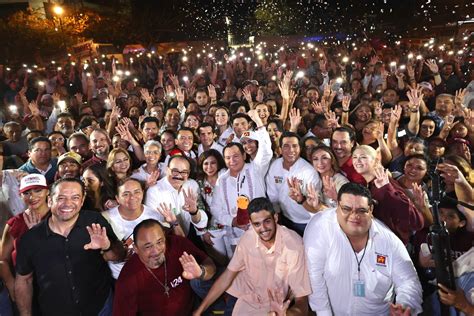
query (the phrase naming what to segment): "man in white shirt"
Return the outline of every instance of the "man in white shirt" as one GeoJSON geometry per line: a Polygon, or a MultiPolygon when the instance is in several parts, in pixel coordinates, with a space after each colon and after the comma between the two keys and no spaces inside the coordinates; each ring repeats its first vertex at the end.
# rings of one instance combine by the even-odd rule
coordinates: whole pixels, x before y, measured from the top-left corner
{"type": "Polygon", "coordinates": [[[154,208],[158,206],[162,203],[169,207],[176,216],[178,221],[186,236],[188,236],[191,224],[199,231],[204,230],[207,226],[208,218],[204,210],[198,209],[198,205],[199,187],[196,181],[189,179],[191,165],[188,159],[182,156],[174,156],[169,159],[166,176],[148,189],[146,194],[145,205],[154,208]]]}
{"type": "Polygon", "coordinates": [[[345,183],[338,192],[338,206],[336,210],[332,209],[316,214],[306,227],[304,238],[304,243],[313,294],[310,295],[310,306],[319,316],[330,315],[386,315],[390,313],[398,315],[416,315],[421,312],[422,289],[412,262],[404,245],[383,223],[373,217],[373,201],[369,190],[364,186],[354,183],[345,183]],[[395,295],[397,304],[391,304],[395,295]]]}
{"type": "MultiPolygon", "coordinates": [[[[172,227],[175,235],[180,235],[184,237],[184,233],[180,227],[173,213],[161,208],[157,209],[158,205],[154,207],[150,207],[142,204],[144,193],[143,187],[139,180],[132,178],[126,178],[118,183],[116,199],[119,205],[102,213],[112,227],[113,231],[117,236],[126,246],[131,255],[133,248],[133,231],[136,225],[147,219],[154,219],[163,223],[165,221],[172,227]]],[[[108,261],[114,279],[117,279],[125,262],[116,262],[108,261]]]]}
{"type": "Polygon", "coordinates": [[[198,157],[205,151],[206,151],[210,149],[214,149],[221,153],[222,155],[223,148],[224,147],[215,141],[216,135],[213,128],[211,124],[204,122],[199,126],[198,130],[198,134],[200,141],[200,143],[198,147],[198,157]]]}
{"type": "Polygon", "coordinates": [[[280,145],[282,157],[275,160],[271,165],[268,173],[266,177],[267,195],[276,208],[281,210],[280,219],[280,223],[295,231],[302,236],[307,223],[310,221],[312,212],[317,212],[306,201],[303,194],[301,200],[296,201],[290,197],[290,190],[288,182],[298,183],[301,192],[305,192],[308,185],[313,185],[317,192],[321,190],[321,181],[316,169],[299,155],[301,151],[298,134],[291,132],[284,132],[280,138],[280,145]]]}
{"type": "Polygon", "coordinates": [[[249,201],[255,198],[265,196],[266,192],[264,179],[269,167],[270,162],[273,156],[270,138],[266,129],[255,110],[250,110],[249,115],[257,126],[255,134],[259,141],[258,150],[254,160],[250,163],[245,163],[246,154],[242,145],[238,143],[231,143],[225,146],[223,151],[225,163],[228,170],[220,176],[216,184],[212,203],[210,209],[212,216],[212,225],[222,229],[226,230],[226,247],[228,251],[227,255],[231,257],[231,248],[235,247],[240,237],[249,226],[248,223],[243,225],[237,223],[238,200],[245,200],[249,201]]]}

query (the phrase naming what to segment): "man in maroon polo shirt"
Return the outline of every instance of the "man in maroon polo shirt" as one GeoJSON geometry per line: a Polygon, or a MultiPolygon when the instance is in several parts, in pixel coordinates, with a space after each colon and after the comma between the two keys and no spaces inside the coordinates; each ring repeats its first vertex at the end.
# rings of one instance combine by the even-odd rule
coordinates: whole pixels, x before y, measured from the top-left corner
{"type": "Polygon", "coordinates": [[[135,254],[127,261],[120,274],[116,284],[113,311],[113,316],[138,315],[190,315],[193,307],[194,294],[189,280],[198,279],[205,281],[211,279],[216,269],[214,264],[208,256],[196,247],[186,238],[170,235],[166,235],[165,230],[157,220],[148,219],[143,221],[135,227],[133,234],[135,254]]]}

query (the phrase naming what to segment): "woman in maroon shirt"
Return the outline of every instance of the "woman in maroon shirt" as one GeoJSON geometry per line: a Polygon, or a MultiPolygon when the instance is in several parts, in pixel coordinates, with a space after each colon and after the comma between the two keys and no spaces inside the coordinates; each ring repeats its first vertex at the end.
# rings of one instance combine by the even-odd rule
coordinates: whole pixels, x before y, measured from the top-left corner
{"type": "Polygon", "coordinates": [[[14,300],[14,284],[15,280],[14,267],[16,263],[16,244],[20,237],[32,227],[42,220],[48,214],[49,210],[47,199],[49,192],[45,177],[40,174],[31,174],[22,178],[20,185],[20,193],[23,200],[28,208],[22,213],[9,219],[4,229],[1,245],[0,256],[0,277],[4,282],[9,292],[11,298],[14,300]]]}

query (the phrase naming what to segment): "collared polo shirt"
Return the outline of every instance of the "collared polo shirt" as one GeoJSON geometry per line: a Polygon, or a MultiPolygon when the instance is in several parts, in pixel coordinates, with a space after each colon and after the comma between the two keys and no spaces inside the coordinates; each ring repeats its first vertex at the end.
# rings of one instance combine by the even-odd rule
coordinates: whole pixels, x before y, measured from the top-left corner
{"type": "Polygon", "coordinates": [[[84,245],[90,242],[90,237],[86,227],[93,223],[97,223],[106,228],[109,240],[113,243],[117,238],[111,227],[102,215],[96,212],[81,210],[77,220],[67,238],[52,231],[48,224],[51,216],[26,232],[20,240],[17,252],[17,259],[16,270],[19,275],[33,274],[34,281],[37,285],[39,303],[43,315],[97,315],[103,307],[111,289],[111,275],[108,265],[101,255],[100,250],[84,250],[84,245]]]}

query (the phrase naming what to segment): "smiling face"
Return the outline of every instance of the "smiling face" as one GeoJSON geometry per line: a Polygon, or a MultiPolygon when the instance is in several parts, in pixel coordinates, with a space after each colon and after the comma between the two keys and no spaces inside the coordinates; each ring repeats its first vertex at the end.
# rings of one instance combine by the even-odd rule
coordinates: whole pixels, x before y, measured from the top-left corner
{"type": "Polygon", "coordinates": [[[272,215],[269,211],[261,210],[262,211],[252,213],[250,216],[250,221],[254,230],[257,234],[264,245],[270,245],[274,243],[276,235],[277,229],[277,225],[278,215],[272,215]]]}
{"type": "Polygon", "coordinates": [[[112,163],[112,171],[117,175],[121,174],[122,175],[128,174],[127,173],[131,166],[129,157],[125,154],[121,152],[117,152],[115,156],[112,163]]]}
{"type": "Polygon", "coordinates": [[[155,165],[159,162],[161,155],[161,148],[155,145],[151,145],[147,147],[146,147],[144,151],[145,159],[147,164],[151,165],[155,165]]]}
{"type": "Polygon", "coordinates": [[[90,136],[90,149],[99,157],[106,158],[109,152],[109,148],[110,144],[109,138],[101,132],[99,131],[93,131],[90,136]]]}
{"type": "Polygon", "coordinates": [[[240,138],[243,133],[249,129],[249,124],[246,118],[236,118],[233,120],[233,124],[232,126],[237,137],[240,138]]]}
{"type": "Polygon", "coordinates": [[[134,242],[134,251],[145,266],[150,269],[155,269],[161,266],[165,260],[166,242],[166,238],[164,233],[162,229],[159,225],[152,225],[154,226],[141,228],[138,233],[134,242]]]}
{"type": "Polygon", "coordinates": [[[215,134],[211,126],[207,126],[199,128],[199,138],[202,145],[207,147],[212,145],[212,144],[214,141],[215,134]]]}
{"type": "Polygon", "coordinates": [[[332,169],[332,160],[331,156],[327,151],[320,149],[313,153],[312,158],[312,163],[315,170],[321,174],[323,174],[331,171],[332,169]]]}
{"type": "Polygon", "coordinates": [[[118,191],[116,197],[118,203],[124,211],[134,211],[141,208],[144,193],[142,188],[140,184],[136,180],[130,179],[118,187],[118,191]]]}
{"type": "Polygon", "coordinates": [[[193,145],[194,137],[192,132],[187,130],[180,130],[177,137],[176,142],[177,147],[182,150],[186,152],[188,152],[192,149],[193,145]]]}
{"type": "Polygon", "coordinates": [[[351,151],[355,141],[351,141],[349,133],[341,131],[335,131],[332,136],[331,141],[331,147],[335,155],[338,159],[343,159],[348,157],[351,155],[351,151]]]}
{"type": "Polygon", "coordinates": [[[436,125],[434,121],[430,119],[426,119],[424,120],[423,120],[420,126],[419,136],[424,139],[426,139],[432,136],[435,130],[436,125]]]}
{"type": "Polygon", "coordinates": [[[369,174],[371,174],[373,171],[377,161],[375,157],[364,150],[362,149],[356,149],[353,153],[352,155],[353,165],[356,172],[362,175],[369,174]]]}
{"type": "Polygon", "coordinates": [[[427,165],[426,161],[423,160],[418,158],[412,158],[405,163],[404,169],[404,173],[407,178],[411,181],[419,183],[420,182],[421,182],[426,174],[427,170],[427,165]]]}
{"type": "Polygon", "coordinates": [[[35,188],[34,188],[29,190],[22,193],[21,192],[21,197],[28,209],[34,211],[41,208],[42,207],[47,205],[47,199],[49,191],[47,189],[35,188]]]}
{"type": "Polygon", "coordinates": [[[224,151],[224,158],[226,166],[229,170],[232,176],[237,176],[238,173],[243,169],[245,162],[245,155],[240,152],[239,147],[235,145],[227,148],[224,151]]]}
{"type": "Polygon", "coordinates": [[[258,104],[255,109],[256,109],[258,115],[263,122],[266,122],[270,114],[267,105],[262,103],[263,104],[258,104]]]}
{"type": "Polygon", "coordinates": [[[202,164],[202,168],[204,172],[208,177],[212,177],[213,176],[217,173],[218,169],[218,163],[217,159],[213,156],[209,156],[208,158],[204,160],[202,164]]]}
{"type": "Polygon", "coordinates": [[[62,182],[57,185],[54,191],[48,199],[48,205],[50,209],[55,221],[62,223],[66,223],[75,222],[78,216],[84,201],[85,196],[83,196],[81,185],[75,182],[62,182]]]}
{"type": "Polygon", "coordinates": [[[226,126],[228,123],[229,117],[226,110],[222,109],[217,109],[215,113],[215,120],[217,125],[220,126],[226,126]]]}
{"type": "Polygon", "coordinates": [[[369,231],[372,221],[372,207],[368,204],[369,202],[367,198],[362,196],[344,193],[340,199],[337,210],[337,219],[340,226],[344,233],[350,238],[359,238],[365,236],[369,231]]]}
{"type": "Polygon", "coordinates": [[[365,122],[369,121],[372,117],[372,112],[369,106],[363,105],[362,105],[356,110],[355,115],[356,119],[361,122],[365,122]]]}
{"type": "Polygon", "coordinates": [[[298,138],[294,137],[286,137],[282,140],[282,144],[281,148],[283,161],[290,166],[294,164],[300,157],[300,152],[301,152],[299,144],[298,138]]]}

